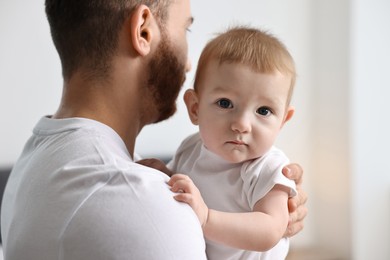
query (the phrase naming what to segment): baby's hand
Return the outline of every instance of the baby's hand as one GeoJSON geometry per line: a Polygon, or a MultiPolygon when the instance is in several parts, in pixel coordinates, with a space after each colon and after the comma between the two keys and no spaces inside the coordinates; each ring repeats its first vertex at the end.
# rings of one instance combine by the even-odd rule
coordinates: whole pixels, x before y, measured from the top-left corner
{"type": "Polygon", "coordinates": [[[208,218],[208,214],[209,210],[202,197],[200,192],[191,179],[187,176],[183,174],[174,174],[168,183],[171,187],[171,191],[178,193],[174,197],[177,201],[184,202],[190,205],[195,212],[203,228],[206,223],[208,218]]]}
{"type": "Polygon", "coordinates": [[[149,159],[144,159],[136,162],[138,163],[148,167],[153,168],[162,172],[168,175],[168,176],[172,176],[173,174],[173,172],[168,169],[163,161],[162,161],[158,159],[153,158],[149,159]]]}

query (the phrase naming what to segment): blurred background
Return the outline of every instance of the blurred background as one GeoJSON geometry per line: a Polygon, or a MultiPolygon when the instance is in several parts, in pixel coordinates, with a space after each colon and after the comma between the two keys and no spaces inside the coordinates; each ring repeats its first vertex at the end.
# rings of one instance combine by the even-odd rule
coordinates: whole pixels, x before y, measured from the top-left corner
{"type": "MultiPolygon", "coordinates": [[[[385,260],[390,259],[390,167],[389,163],[390,131],[389,101],[390,95],[390,0],[224,0],[192,0],[192,10],[195,20],[188,37],[193,70],[189,73],[183,89],[192,87],[194,72],[200,52],[206,43],[214,34],[234,25],[251,25],[266,29],[284,42],[295,59],[299,76],[292,104],[296,107],[296,114],[283,130],[277,145],[287,153],[293,162],[298,162],[304,169],[304,187],[309,196],[309,214],[306,219],[304,231],[292,239],[290,259],[322,259],[385,260]]],[[[54,113],[60,101],[62,83],[60,63],[50,37],[49,29],[44,12],[44,0],[0,0],[0,180],[17,159],[33,127],[41,116],[54,113]]],[[[145,157],[170,157],[183,139],[197,130],[188,120],[182,97],[183,90],[178,101],[178,113],[168,121],[144,128],[137,142],[137,152],[145,157]]]]}

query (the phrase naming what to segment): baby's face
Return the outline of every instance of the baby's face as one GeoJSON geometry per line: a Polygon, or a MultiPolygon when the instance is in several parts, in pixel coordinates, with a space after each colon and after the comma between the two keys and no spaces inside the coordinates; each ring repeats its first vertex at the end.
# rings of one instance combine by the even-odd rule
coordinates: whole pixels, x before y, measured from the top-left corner
{"type": "Polygon", "coordinates": [[[207,67],[197,87],[198,91],[198,122],[201,136],[207,148],[221,157],[233,163],[241,162],[262,156],[270,149],[283,125],[293,115],[293,108],[286,104],[292,77],[276,72],[268,74],[255,72],[248,66],[235,63],[224,63],[210,62],[207,67]]]}

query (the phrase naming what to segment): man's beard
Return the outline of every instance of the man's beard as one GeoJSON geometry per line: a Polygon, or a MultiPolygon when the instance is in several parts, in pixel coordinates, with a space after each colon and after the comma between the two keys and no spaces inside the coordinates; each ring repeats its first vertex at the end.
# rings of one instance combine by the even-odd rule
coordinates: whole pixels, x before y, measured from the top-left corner
{"type": "Polygon", "coordinates": [[[152,93],[157,111],[158,115],[154,123],[162,121],[172,116],[176,111],[176,99],[185,80],[185,64],[179,61],[178,56],[176,54],[164,33],[156,53],[149,63],[149,71],[148,88],[152,93]]]}

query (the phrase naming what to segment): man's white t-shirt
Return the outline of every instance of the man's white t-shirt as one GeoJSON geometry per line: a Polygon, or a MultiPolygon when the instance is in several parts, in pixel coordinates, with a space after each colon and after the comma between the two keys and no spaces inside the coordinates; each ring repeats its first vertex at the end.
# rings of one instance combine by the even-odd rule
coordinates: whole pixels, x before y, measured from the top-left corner
{"type": "Polygon", "coordinates": [[[1,213],[1,226],[4,255],[6,260],[51,260],[55,259],[66,260],[85,260],[154,259],[159,260],[170,259],[205,259],[205,244],[200,223],[189,205],[175,201],[167,183],[168,177],[159,171],[134,163],[119,135],[110,127],[93,120],[79,118],[65,119],[51,119],[45,116],[37,124],[11,174],[4,194],[1,213]]]}
{"type": "MultiPolygon", "coordinates": [[[[296,196],[295,182],[285,177],[282,173],[282,168],[290,162],[282,151],[274,147],[260,158],[242,163],[230,163],[206,149],[203,144],[199,134],[194,134],[184,140],[177,151],[175,156],[168,166],[173,172],[184,173],[190,177],[199,190],[205,202],[209,208],[225,212],[251,212],[256,202],[262,198],[277,184],[279,184],[290,188],[290,196],[296,196]]],[[[285,258],[289,249],[289,242],[287,238],[283,238],[275,247],[266,252],[262,252],[246,251],[228,247],[208,240],[206,248],[207,254],[209,260],[217,260],[221,259],[225,260],[250,259],[273,260],[280,260],[285,258]]]]}

